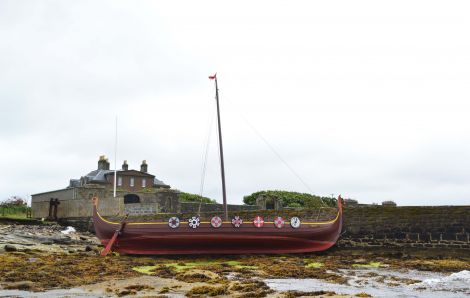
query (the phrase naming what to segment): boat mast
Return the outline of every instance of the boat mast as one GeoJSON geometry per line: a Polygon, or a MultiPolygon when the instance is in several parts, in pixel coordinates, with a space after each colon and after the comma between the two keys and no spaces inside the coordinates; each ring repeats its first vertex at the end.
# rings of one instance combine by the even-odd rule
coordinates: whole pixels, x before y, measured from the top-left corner
{"type": "Polygon", "coordinates": [[[213,76],[208,77],[215,80],[216,101],[217,107],[218,132],[219,142],[220,159],[221,171],[222,186],[223,198],[223,202],[225,221],[228,221],[228,213],[226,195],[225,175],[224,164],[223,148],[222,139],[222,131],[221,127],[220,110],[217,79],[216,74],[213,76]]]}
{"type": "Polygon", "coordinates": [[[114,159],[114,182],[113,193],[113,197],[116,198],[116,191],[117,173],[117,128],[118,122],[117,117],[116,115],[115,122],[115,134],[114,159]]]}

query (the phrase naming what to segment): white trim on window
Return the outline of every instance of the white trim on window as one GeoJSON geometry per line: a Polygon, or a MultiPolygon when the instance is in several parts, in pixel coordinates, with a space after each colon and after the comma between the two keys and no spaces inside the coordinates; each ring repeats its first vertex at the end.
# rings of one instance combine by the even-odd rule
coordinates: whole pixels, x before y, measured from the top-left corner
{"type": "Polygon", "coordinates": [[[145,188],[146,186],[146,180],[144,177],[142,180],[142,188],[145,188]]]}
{"type": "Polygon", "coordinates": [[[118,176],[117,185],[118,186],[122,186],[122,177],[118,176]]]}
{"type": "Polygon", "coordinates": [[[130,187],[134,187],[134,177],[130,177],[130,187]]]}

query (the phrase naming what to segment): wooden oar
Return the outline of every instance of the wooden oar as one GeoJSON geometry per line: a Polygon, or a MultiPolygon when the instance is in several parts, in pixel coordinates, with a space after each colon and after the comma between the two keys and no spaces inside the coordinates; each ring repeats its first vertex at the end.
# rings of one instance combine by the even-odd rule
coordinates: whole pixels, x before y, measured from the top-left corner
{"type": "Polygon", "coordinates": [[[112,237],[106,246],[104,250],[101,251],[101,256],[105,256],[109,253],[117,238],[122,232],[126,224],[126,220],[128,216],[128,213],[122,221],[121,221],[119,229],[117,229],[112,237]]]}

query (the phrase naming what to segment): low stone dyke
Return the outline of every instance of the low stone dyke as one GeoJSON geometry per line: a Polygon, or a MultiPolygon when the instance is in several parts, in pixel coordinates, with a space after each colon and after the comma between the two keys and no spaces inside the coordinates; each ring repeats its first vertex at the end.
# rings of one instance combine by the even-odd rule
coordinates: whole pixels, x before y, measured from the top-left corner
{"type": "Polygon", "coordinates": [[[470,206],[405,206],[401,207],[385,206],[356,206],[345,209],[343,231],[341,239],[338,243],[338,247],[403,247],[426,248],[445,248],[470,249],[470,206]]]}

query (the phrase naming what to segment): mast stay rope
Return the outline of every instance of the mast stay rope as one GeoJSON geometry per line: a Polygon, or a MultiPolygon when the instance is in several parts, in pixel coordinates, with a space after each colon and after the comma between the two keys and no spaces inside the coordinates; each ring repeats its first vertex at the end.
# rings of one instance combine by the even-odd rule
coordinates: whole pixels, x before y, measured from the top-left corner
{"type": "Polygon", "coordinates": [[[212,103],[210,106],[209,119],[210,117],[207,134],[205,139],[205,143],[203,149],[202,163],[201,172],[200,187],[199,191],[200,201],[198,209],[198,215],[200,215],[200,212],[201,208],[204,189],[205,181],[207,166],[208,156],[210,147],[210,143],[212,132],[213,123],[215,118],[212,112],[213,108],[213,107],[212,103]]]}
{"type": "MultiPolygon", "coordinates": [[[[287,161],[284,159],[282,157],[278,152],[268,141],[254,126],[243,114],[232,101],[228,98],[226,98],[226,101],[230,103],[232,105],[239,115],[245,122],[253,131],[265,144],[274,154],[291,172],[301,183],[311,194],[314,194],[313,190],[309,187],[309,186],[287,161]]],[[[327,206],[327,204],[322,200],[320,200],[321,204],[325,206],[327,206]]]]}

